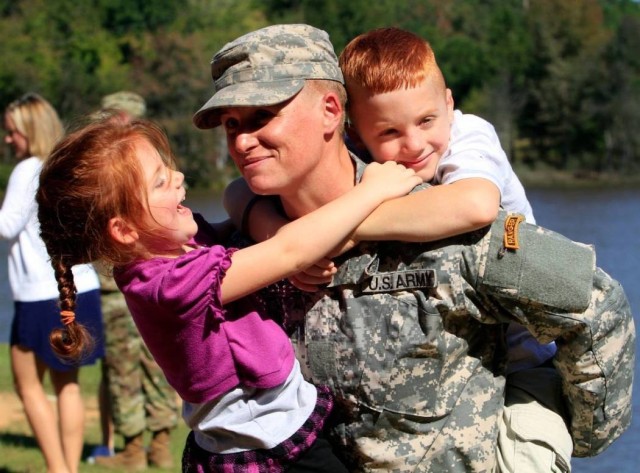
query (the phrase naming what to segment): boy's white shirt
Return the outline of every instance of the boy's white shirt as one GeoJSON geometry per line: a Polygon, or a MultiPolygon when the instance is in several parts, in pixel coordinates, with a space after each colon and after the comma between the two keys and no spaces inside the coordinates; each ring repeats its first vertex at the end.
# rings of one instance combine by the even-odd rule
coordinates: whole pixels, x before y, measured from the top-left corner
{"type": "Polygon", "coordinates": [[[524,188],[515,174],[501,145],[497,134],[493,126],[488,122],[480,117],[455,110],[451,131],[450,143],[446,153],[440,158],[432,184],[450,184],[459,180],[469,178],[484,178],[494,183],[499,189],[501,196],[501,205],[505,210],[519,213],[524,215],[528,223],[535,223],[532,208],[526,196],[524,188]]]}
{"type": "MultiPolygon", "coordinates": [[[[450,184],[459,180],[469,178],[484,178],[494,183],[499,189],[501,196],[501,205],[505,210],[522,214],[528,223],[536,223],[531,206],[526,196],[524,188],[513,170],[503,149],[493,125],[480,117],[455,110],[451,131],[449,148],[438,163],[432,184],[450,184]]],[[[517,324],[509,324],[507,332],[507,340],[509,348],[509,356],[508,373],[538,366],[554,356],[556,349],[554,342],[541,346],[525,328],[517,324]]]]}

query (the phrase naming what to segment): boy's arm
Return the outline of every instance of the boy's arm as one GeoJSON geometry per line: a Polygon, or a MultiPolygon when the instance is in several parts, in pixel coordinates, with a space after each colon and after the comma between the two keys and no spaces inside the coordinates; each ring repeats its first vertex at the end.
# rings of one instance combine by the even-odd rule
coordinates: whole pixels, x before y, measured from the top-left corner
{"type": "MultiPolygon", "coordinates": [[[[479,178],[469,178],[445,185],[433,186],[406,196],[384,202],[359,226],[354,235],[356,240],[395,240],[421,242],[436,240],[478,229],[490,224],[495,220],[500,204],[500,193],[497,187],[487,179],[479,178]]],[[[271,237],[288,221],[277,209],[271,199],[255,196],[243,179],[239,178],[230,183],[223,196],[223,204],[233,223],[255,241],[263,241],[271,237]]]]}
{"type": "Polygon", "coordinates": [[[500,192],[496,185],[487,179],[479,178],[469,178],[457,181],[451,184],[432,186],[403,197],[384,202],[358,227],[355,233],[356,240],[396,240],[418,242],[434,241],[482,228],[490,224],[496,219],[500,205],[500,192]]]}

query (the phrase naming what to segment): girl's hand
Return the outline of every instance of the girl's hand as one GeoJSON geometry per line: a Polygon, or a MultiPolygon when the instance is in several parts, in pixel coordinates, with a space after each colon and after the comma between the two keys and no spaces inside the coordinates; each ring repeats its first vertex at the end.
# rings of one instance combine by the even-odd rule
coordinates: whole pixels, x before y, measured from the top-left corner
{"type": "Polygon", "coordinates": [[[337,270],[333,262],[329,259],[323,258],[308,268],[301,272],[289,277],[289,281],[298,289],[308,292],[314,292],[320,289],[320,286],[323,286],[331,282],[332,276],[337,270]]]}
{"type": "Polygon", "coordinates": [[[422,179],[411,169],[405,167],[393,161],[388,161],[382,164],[374,162],[368,165],[365,169],[360,185],[370,186],[376,192],[380,193],[383,200],[387,200],[405,195],[416,186],[422,183],[422,179]]]}

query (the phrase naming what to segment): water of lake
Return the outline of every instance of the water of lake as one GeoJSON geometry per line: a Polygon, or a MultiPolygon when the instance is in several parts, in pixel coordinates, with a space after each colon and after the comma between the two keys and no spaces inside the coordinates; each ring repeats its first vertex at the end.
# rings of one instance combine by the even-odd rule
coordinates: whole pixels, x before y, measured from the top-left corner
{"type": "MultiPolygon", "coordinates": [[[[540,190],[534,189],[527,192],[539,224],[559,232],[574,240],[595,245],[598,265],[622,283],[627,293],[636,321],[639,327],[638,312],[640,308],[640,250],[639,246],[640,224],[640,190],[540,190]]],[[[629,430],[605,452],[594,458],[573,460],[573,472],[578,473],[593,473],[605,471],[609,473],[636,473],[637,446],[640,441],[640,424],[637,417],[640,411],[638,366],[636,366],[634,389],[634,419],[629,430]]],[[[6,272],[7,243],[0,240],[0,342],[8,342],[10,322],[13,310],[6,272]]],[[[225,218],[218,198],[191,192],[187,204],[213,221],[225,218]]],[[[9,376],[7,372],[0,376],[9,376]]]]}

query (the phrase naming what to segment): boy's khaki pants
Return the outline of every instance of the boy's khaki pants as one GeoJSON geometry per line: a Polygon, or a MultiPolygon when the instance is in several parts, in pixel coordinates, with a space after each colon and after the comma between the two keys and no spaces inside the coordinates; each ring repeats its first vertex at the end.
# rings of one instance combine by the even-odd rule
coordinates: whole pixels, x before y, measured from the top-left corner
{"type": "Polygon", "coordinates": [[[558,374],[551,368],[534,368],[514,374],[507,382],[506,401],[499,429],[497,460],[497,473],[569,473],[571,469],[570,461],[573,447],[572,440],[562,415],[563,405],[558,374]],[[530,392],[535,392],[536,397],[531,396],[530,392]]]}

